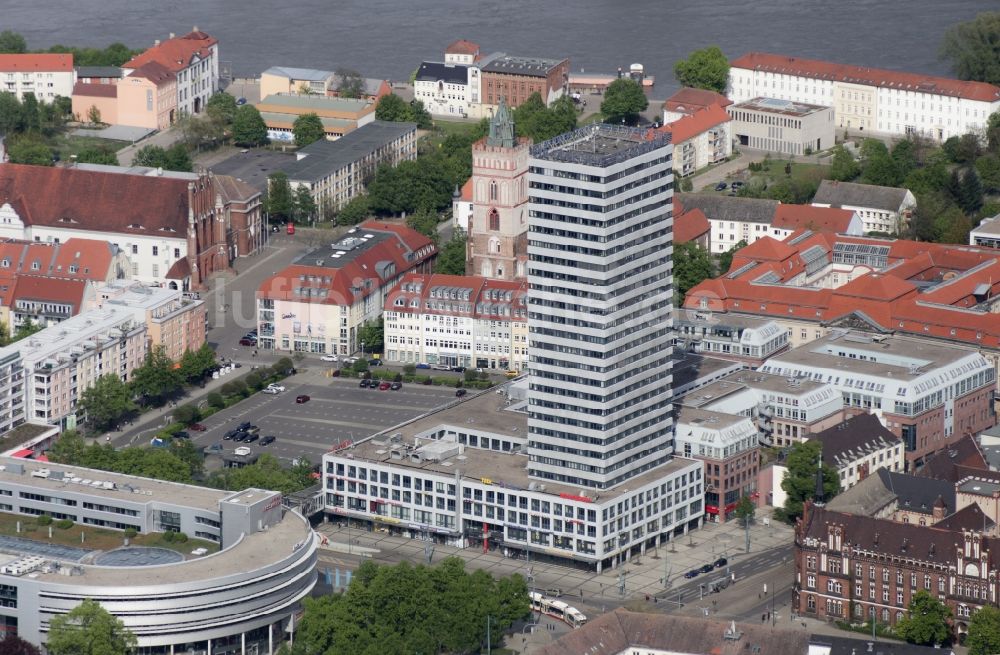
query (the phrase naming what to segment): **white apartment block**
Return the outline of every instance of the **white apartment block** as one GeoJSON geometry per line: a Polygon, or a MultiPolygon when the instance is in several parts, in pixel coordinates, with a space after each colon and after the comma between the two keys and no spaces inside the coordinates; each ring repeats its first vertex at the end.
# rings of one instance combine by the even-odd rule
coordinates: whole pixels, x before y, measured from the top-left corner
{"type": "Polygon", "coordinates": [[[383,311],[385,358],[391,362],[520,371],[525,369],[527,361],[527,342],[526,283],[465,276],[411,274],[406,276],[387,298],[383,311]]]}
{"type": "Polygon", "coordinates": [[[479,66],[475,64],[466,64],[427,62],[422,62],[417,71],[414,81],[414,98],[423,102],[428,112],[435,116],[459,118],[479,116],[481,74],[479,66]]]}
{"type": "Polygon", "coordinates": [[[871,132],[902,136],[913,133],[922,134],[939,141],[983,129],[990,114],[1000,110],[1000,88],[989,84],[863,67],[757,52],[752,52],[731,61],[728,96],[737,104],[760,96],[833,107],[837,127],[859,132],[871,132]]]}
{"type": "Polygon", "coordinates": [[[192,32],[178,37],[171,33],[168,39],[162,42],[157,39],[153,46],[123,65],[123,75],[127,76],[135,70],[148,63],[155,62],[172,72],[176,77],[177,99],[177,111],[181,114],[199,114],[203,112],[209,98],[219,90],[219,52],[217,39],[194,27],[192,32]]]}
{"type": "Polygon", "coordinates": [[[33,94],[38,101],[51,103],[56,97],[72,98],[76,78],[72,54],[0,54],[0,92],[12,93],[22,102],[26,94],[33,94]]]}
{"type": "Polygon", "coordinates": [[[9,351],[0,355],[0,435],[5,434],[10,430],[26,422],[24,379],[25,375],[20,351],[9,351]]]}

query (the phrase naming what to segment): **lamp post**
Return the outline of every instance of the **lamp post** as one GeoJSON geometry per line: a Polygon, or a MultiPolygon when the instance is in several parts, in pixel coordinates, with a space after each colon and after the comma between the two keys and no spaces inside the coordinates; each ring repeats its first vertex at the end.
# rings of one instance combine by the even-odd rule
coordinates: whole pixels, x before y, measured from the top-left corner
{"type": "Polygon", "coordinates": [[[365,358],[364,353],[364,349],[365,345],[364,341],[362,341],[360,342],[361,352],[361,358],[363,359],[365,358]]]}

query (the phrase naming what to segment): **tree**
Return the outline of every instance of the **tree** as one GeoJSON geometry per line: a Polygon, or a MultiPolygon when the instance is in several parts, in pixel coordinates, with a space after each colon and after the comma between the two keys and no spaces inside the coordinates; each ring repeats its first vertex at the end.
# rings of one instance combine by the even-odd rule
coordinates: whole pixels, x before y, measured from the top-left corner
{"type": "Polygon", "coordinates": [[[214,487],[230,490],[241,490],[249,488],[258,488],[279,491],[285,494],[294,493],[314,484],[312,476],[312,466],[306,458],[299,458],[298,463],[290,468],[285,468],[278,459],[268,454],[263,454],[254,464],[237,469],[225,469],[214,474],[209,481],[214,487]]]}
{"type": "Polygon", "coordinates": [[[964,644],[968,649],[969,655],[993,655],[1000,652],[1000,609],[989,605],[985,605],[975,612],[970,619],[968,630],[964,644]]]}
{"type": "Polygon", "coordinates": [[[711,257],[706,250],[693,241],[690,241],[674,245],[673,264],[675,296],[675,306],[682,307],[686,293],[705,279],[712,277],[713,269],[711,257]]]}
{"type": "Polygon", "coordinates": [[[427,111],[423,102],[417,99],[410,100],[410,112],[411,118],[409,119],[417,125],[418,129],[430,129],[433,125],[431,114],[427,111]]]}
{"type": "Polygon", "coordinates": [[[317,211],[317,207],[309,187],[303,184],[296,187],[294,194],[294,212],[298,221],[307,222],[315,218],[317,211]]]}
{"type": "Polygon", "coordinates": [[[26,164],[42,166],[53,166],[53,152],[38,136],[32,133],[21,135],[14,139],[9,140],[7,144],[7,153],[11,163],[26,164]]]}
{"type": "Polygon", "coordinates": [[[721,94],[726,92],[728,81],[729,66],[728,59],[718,46],[712,46],[692,52],[687,59],[679,61],[674,66],[675,77],[682,86],[711,90],[721,94]]]}
{"type": "Polygon", "coordinates": [[[47,652],[51,655],[125,655],[137,647],[137,639],[124,625],[122,621],[109,613],[96,601],[88,599],[66,614],[53,616],[50,621],[50,628],[46,644],[47,652]]]}
{"type": "Polygon", "coordinates": [[[338,211],[336,216],[338,225],[344,226],[349,225],[355,225],[362,222],[370,215],[370,206],[368,194],[359,194],[345,205],[338,211]]]}
{"type": "Polygon", "coordinates": [[[42,330],[43,327],[29,318],[27,318],[17,330],[14,336],[14,341],[18,341],[26,338],[42,330]]]}
{"type": "Polygon", "coordinates": [[[253,105],[245,104],[238,107],[234,114],[232,130],[234,142],[239,145],[250,146],[259,146],[268,143],[267,128],[258,110],[253,105]]]}
{"type": "Polygon", "coordinates": [[[368,360],[362,357],[356,360],[352,366],[352,370],[357,373],[364,373],[369,370],[370,366],[369,365],[368,360]]]}
{"type": "Polygon", "coordinates": [[[942,145],[942,149],[952,163],[965,164],[972,163],[981,153],[981,145],[979,137],[974,134],[965,134],[960,136],[953,136],[947,139],[942,145]]]}
{"type": "Polygon", "coordinates": [[[319,116],[315,113],[308,113],[300,115],[296,118],[293,124],[293,133],[296,146],[303,147],[325,138],[325,129],[319,116]]]}
{"type": "Polygon", "coordinates": [[[23,54],[27,52],[27,46],[26,41],[23,36],[10,30],[5,30],[0,33],[0,54],[23,54]]]}
{"type": "Polygon", "coordinates": [[[85,439],[75,430],[66,430],[60,434],[55,442],[46,454],[50,460],[59,463],[76,465],[83,461],[87,446],[85,439]]]}
{"type": "Polygon", "coordinates": [[[571,97],[565,95],[556,100],[551,107],[546,107],[540,93],[535,92],[524,102],[514,110],[513,117],[518,136],[524,136],[530,138],[536,143],[547,140],[574,129],[577,124],[577,112],[571,97]]]}
{"type": "Polygon", "coordinates": [[[282,357],[272,365],[272,369],[276,375],[283,377],[291,373],[294,368],[294,363],[289,357],[282,357]]]}
{"type": "Polygon", "coordinates": [[[200,418],[200,412],[197,407],[191,404],[186,404],[175,408],[172,414],[172,417],[175,422],[181,423],[187,425],[197,422],[200,418]]]}
{"type": "Polygon", "coordinates": [[[742,521],[745,526],[747,522],[752,521],[755,515],[756,507],[750,497],[746,496],[742,496],[734,510],[735,515],[742,521]]]}
{"type": "Polygon", "coordinates": [[[438,215],[433,210],[424,208],[408,216],[405,222],[407,226],[436,241],[438,237],[437,229],[439,222],[438,215]]]}
{"type": "Polygon", "coordinates": [[[440,248],[434,267],[434,272],[439,274],[456,275],[464,275],[465,271],[467,251],[467,234],[460,228],[455,228],[451,239],[440,248]]]}
{"type": "Polygon", "coordinates": [[[371,353],[379,353],[383,351],[384,341],[384,324],[381,314],[376,320],[366,322],[359,330],[358,337],[360,342],[364,343],[365,351],[371,353]]]}
{"type": "Polygon", "coordinates": [[[119,162],[115,152],[104,146],[93,146],[80,151],[77,156],[77,162],[84,163],[91,163],[118,166],[119,162]]]}
{"type": "Polygon", "coordinates": [[[133,165],[138,166],[144,166],[154,168],[166,168],[166,151],[161,146],[155,145],[146,145],[139,149],[135,154],[133,158],[133,165]]]}
{"type": "Polygon", "coordinates": [[[899,177],[904,178],[918,167],[917,154],[918,147],[913,139],[909,138],[905,138],[895,143],[892,148],[890,153],[899,177]]]}
{"type": "MultiPolygon", "coordinates": [[[[788,494],[784,507],[784,516],[787,520],[792,521],[802,515],[803,502],[815,497],[817,469],[822,445],[819,441],[812,440],[794,444],[785,461],[787,471],[781,483],[781,488],[788,494]]],[[[824,464],[822,466],[824,499],[828,501],[840,491],[839,475],[834,467],[824,464]]]]}
{"type": "Polygon", "coordinates": [[[912,596],[907,615],[897,622],[894,633],[908,642],[916,644],[930,646],[944,643],[950,638],[950,630],[948,622],[952,616],[950,609],[926,590],[922,589],[912,596]]]}
{"type": "Polygon", "coordinates": [[[832,154],[830,174],[831,179],[839,181],[850,181],[855,179],[860,173],[860,167],[851,153],[841,144],[837,144],[833,149],[832,154]]]}
{"type": "Polygon", "coordinates": [[[981,208],[983,203],[983,186],[974,168],[969,168],[962,174],[958,204],[964,210],[966,214],[973,214],[981,208]]]}
{"type": "Polygon", "coordinates": [[[336,89],[338,97],[349,98],[361,98],[365,89],[365,83],[360,73],[352,69],[346,68],[338,68],[335,72],[338,81],[336,89]]]}
{"type": "Polygon", "coordinates": [[[393,122],[405,122],[413,120],[409,105],[399,96],[393,93],[390,93],[380,98],[376,106],[375,117],[377,120],[393,122]]]}
{"type": "Polygon", "coordinates": [[[633,80],[628,78],[620,78],[615,80],[610,84],[605,92],[601,106],[601,110],[606,122],[615,124],[622,123],[634,125],[638,122],[639,114],[648,107],[648,101],[641,86],[633,80]]]}
{"type": "Polygon", "coordinates": [[[41,655],[40,649],[36,646],[8,632],[6,636],[0,643],[0,655],[41,655]]]}
{"type": "Polygon", "coordinates": [[[224,125],[229,125],[233,123],[237,109],[236,98],[228,93],[224,92],[217,92],[210,97],[206,104],[206,113],[214,120],[224,125]]]}
{"type": "Polygon", "coordinates": [[[135,411],[136,407],[132,399],[132,392],[116,373],[102,375],[92,386],[84,390],[81,396],[80,406],[93,426],[100,431],[105,431],[113,428],[126,414],[135,411]]]}
{"type": "Polygon", "coordinates": [[[279,171],[269,175],[268,187],[267,210],[271,216],[286,220],[292,219],[294,215],[294,197],[287,176],[284,172],[279,171]]]}
{"type": "Polygon", "coordinates": [[[22,106],[17,97],[12,93],[4,91],[0,93],[0,135],[8,135],[15,134],[23,130],[24,123],[22,106]]]}
{"type": "Polygon", "coordinates": [[[745,240],[741,240],[726,251],[719,255],[718,264],[718,270],[720,275],[727,273],[731,267],[734,254],[741,249],[748,245],[745,240]]]}
{"type": "Polygon", "coordinates": [[[131,385],[136,394],[155,403],[159,403],[166,397],[177,391],[182,386],[181,372],[179,368],[175,368],[174,364],[167,355],[165,349],[161,344],[153,347],[146,357],[144,364],[133,371],[131,385]]]}
{"type": "Polygon", "coordinates": [[[163,168],[169,170],[185,172],[192,172],[193,168],[193,164],[187,149],[183,143],[177,142],[165,151],[165,159],[163,168]]]}
{"type": "Polygon", "coordinates": [[[1000,110],[991,114],[988,119],[985,136],[988,150],[995,154],[1000,154],[1000,110]]]}
{"type": "Polygon", "coordinates": [[[90,105],[92,106],[88,109],[87,116],[88,120],[91,124],[98,125],[102,123],[101,118],[101,113],[99,108],[95,105],[90,105]]]}
{"type": "Polygon", "coordinates": [[[1000,86],[1000,12],[986,12],[980,14],[973,20],[955,25],[945,33],[940,50],[940,57],[950,61],[954,72],[959,79],[980,81],[1000,86]]]}
{"type": "Polygon", "coordinates": [[[1000,192],[1000,156],[991,153],[982,156],[977,159],[975,165],[975,169],[979,176],[983,186],[987,190],[992,193],[996,193],[1000,192]]]}

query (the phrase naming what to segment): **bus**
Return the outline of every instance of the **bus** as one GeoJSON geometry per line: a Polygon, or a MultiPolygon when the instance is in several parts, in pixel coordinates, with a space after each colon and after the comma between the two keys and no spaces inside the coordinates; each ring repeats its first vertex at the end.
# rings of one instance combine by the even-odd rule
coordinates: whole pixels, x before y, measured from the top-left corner
{"type": "Polygon", "coordinates": [[[531,591],[529,595],[532,610],[550,616],[566,623],[572,627],[577,628],[582,626],[587,623],[587,618],[582,612],[562,601],[547,597],[538,592],[531,591]]]}

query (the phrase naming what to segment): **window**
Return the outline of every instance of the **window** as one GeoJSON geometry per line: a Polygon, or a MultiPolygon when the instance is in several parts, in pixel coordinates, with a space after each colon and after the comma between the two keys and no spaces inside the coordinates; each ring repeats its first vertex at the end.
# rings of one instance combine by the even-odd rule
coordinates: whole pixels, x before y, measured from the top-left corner
{"type": "MultiPolygon", "coordinates": [[[[495,208],[491,208],[488,218],[489,218],[489,231],[500,231],[500,220],[498,211],[495,208]]],[[[495,186],[495,182],[493,182],[491,188],[491,194],[495,186]]]]}
{"type": "Polygon", "coordinates": [[[153,257],[158,256],[158,250],[159,252],[158,246],[152,246],[152,255],[155,256],[153,257]]]}

